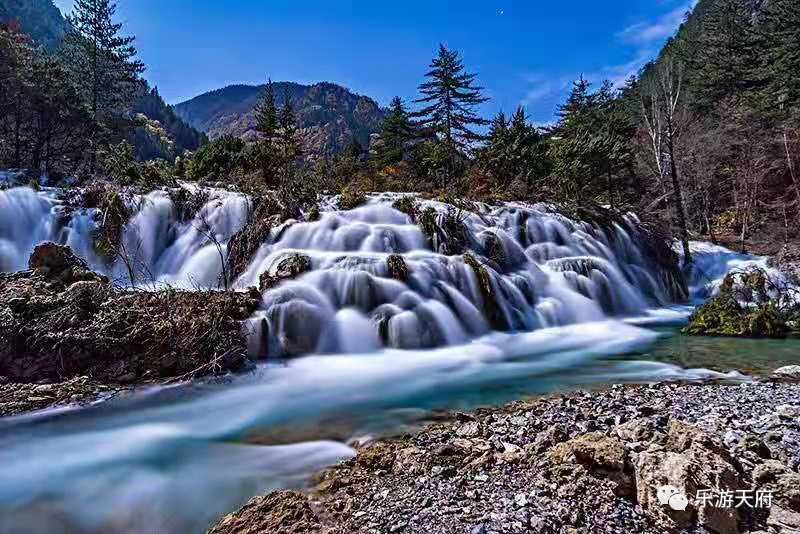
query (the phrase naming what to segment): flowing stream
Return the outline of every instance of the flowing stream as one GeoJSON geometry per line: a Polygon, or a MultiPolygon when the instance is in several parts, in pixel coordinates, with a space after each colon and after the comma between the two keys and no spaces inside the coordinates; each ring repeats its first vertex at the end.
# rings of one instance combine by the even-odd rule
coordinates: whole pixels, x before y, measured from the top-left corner
{"type": "MultiPolygon", "coordinates": [[[[624,382],[715,378],[745,381],[741,374],[681,367],[661,358],[631,357],[646,353],[662,335],[650,327],[683,322],[692,309],[677,302],[682,296],[679,282],[655,262],[636,218],[603,226],[568,219],[543,206],[507,205],[463,213],[438,202],[419,201],[435,211],[440,230],[462,221],[464,246],[487,266],[477,271],[463,255],[442,255],[444,234],[430,240],[409,216],[391,207],[399,195],[373,195],[365,207],[337,212],[333,198],[317,222],[291,222],[275,227],[233,287],[256,286],[262,273],[274,273],[286,259],[300,254],[310,262],[310,272],[264,293],[262,305],[249,322],[251,355],[264,361],[255,372],[219,381],[148,390],[81,409],[54,410],[0,421],[0,532],[202,532],[218,517],[254,495],[274,488],[302,486],[310,473],[353,454],[346,444],[351,438],[388,432],[415,423],[432,409],[465,408],[566,388],[624,382]],[[388,259],[400,255],[409,275],[402,281],[392,277],[388,259]]],[[[248,222],[252,202],[242,195],[213,190],[192,220],[181,221],[170,196],[162,190],[129,200],[131,215],[121,236],[139,274],[130,281],[131,269],[96,255],[92,239],[100,216],[94,209],[67,210],[54,192],[16,188],[0,192],[0,271],[23,270],[35,245],[46,240],[68,244],[94,268],[124,283],[201,288],[218,287],[227,241],[248,222]]],[[[698,275],[690,282],[692,300],[704,299],[728,270],[764,261],[698,243],[698,275]]]]}

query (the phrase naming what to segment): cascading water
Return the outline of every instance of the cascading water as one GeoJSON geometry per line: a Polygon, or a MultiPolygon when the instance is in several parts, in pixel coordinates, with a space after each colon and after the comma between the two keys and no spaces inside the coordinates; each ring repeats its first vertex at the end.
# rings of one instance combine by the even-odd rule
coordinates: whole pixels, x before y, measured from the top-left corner
{"type": "MultiPolygon", "coordinates": [[[[339,442],[326,441],[326,421],[337,421],[338,440],[374,430],[375,419],[395,424],[413,409],[464,407],[565,387],[610,382],[723,376],[659,363],[602,359],[607,355],[625,353],[653,342],[657,334],[629,324],[659,315],[682,289],[654,262],[633,218],[603,227],[567,219],[541,206],[506,205],[492,209],[481,205],[476,213],[457,213],[441,203],[420,201],[420,208],[433,208],[438,229],[453,228],[453,215],[461,222],[463,254],[443,254],[442,235],[431,241],[412,219],[391,206],[397,195],[381,195],[359,209],[341,212],[326,209],[318,222],[288,222],[274,229],[234,284],[239,289],[258,284],[262,273],[276,274],[286,259],[301,254],[310,270],[264,293],[262,308],[249,322],[253,355],[269,360],[255,372],[222,385],[207,384],[143,392],[86,409],[26,416],[0,422],[0,533],[69,531],[166,532],[203,531],[213,519],[250,496],[270,488],[297,486],[312,471],[352,453],[339,442]],[[247,438],[307,425],[315,430],[305,443],[256,447],[247,438]],[[269,359],[314,354],[272,366],[269,359]],[[398,257],[402,259],[401,276],[396,271],[398,257]]],[[[135,253],[135,283],[148,287],[162,283],[185,287],[217,287],[222,269],[220,257],[232,235],[246,225],[252,203],[242,195],[210,190],[207,202],[190,221],[182,221],[167,191],[129,199],[130,217],[121,234],[125,250],[135,253]]],[[[0,191],[0,267],[7,271],[24,269],[33,246],[46,239],[68,244],[95,269],[130,284],[129,268],[96,253],[93,238],[100,215],[96,210],[67,210],[52,191],[38,192],[23,188],[0,191]]]]}

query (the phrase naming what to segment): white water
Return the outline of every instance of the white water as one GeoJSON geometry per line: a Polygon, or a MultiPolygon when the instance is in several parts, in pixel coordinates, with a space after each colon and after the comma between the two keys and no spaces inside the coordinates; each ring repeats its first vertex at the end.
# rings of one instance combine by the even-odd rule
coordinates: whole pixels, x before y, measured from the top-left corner
{"type": "MultiPolygon", "coordinates": [[[[77,531],[164,532],[201,531],[217,516],[248,497],[271,488],[298,485],[306,474],[352,453],[340,441],[322,440],[333,419],[351,436],[370,431],[376,418],[385,426],[402,422],[409,410],[475,405],[508,397],[596,383],[723,377],[716,373],[649,362],[609,361],[604,357],[646,347],[657,335],[633,325],[674,319],[673,288],[646,255],[634,221],[609,231],[549,213],[542,207],[509,205],[465,217],[470,250],[482,257],[494,235],[501,245],[504,258],[488,270],[500,319],[509,333],[492,332],[476,275],[460,256],[445,256],[430,249],[427,239],[407,216],[391,208],[391,197],[374,197],[368,206],[347,212],[326,211],[319,222],[293,224],[274,229],[236,286],[256,285],[261,272],[272,270],[290,253],[308,255],[314,270],[265,294],[262,308],[250,321],[252,353],[262,358],[307,355],[283,366],[263,364],[256,374],[233,378],[229,385],[160,389],[83,410],[0,421],[0,515],[0,532],[49,532],[70,527],[77,531]],[[310,442],[274,447],[243,445],[243,437],[306,426],[313,428],[310,442]],[[411,273],[408,284],[389,279],[386,259],[392,253],[402,254],[411,273]]],[[[137,284],[167,283],[184,287],[217,285],[221,269],[217,248],[197,229],[204,218],[222,245],[246,223],[249,199],[217,190],[192,223],[177,222],[169,196],[160,191],[130,202],[135,212],[123,233],[127,250],[136,250],[137,284]]],[[[35,244],[46,239],[69,244],[96,269],[125,281],[125,266],[105,263],[94,254],[91,237],[96,213],[80,210],[65,218],[53,193],[14,189],[0,193],[0,269],[21,270],[35,244]]],[[[730,258],[709,253],[708,266],[727,264],[730,258]]],[[[442,214],[446,206],[428,203],[442,214]]]]}

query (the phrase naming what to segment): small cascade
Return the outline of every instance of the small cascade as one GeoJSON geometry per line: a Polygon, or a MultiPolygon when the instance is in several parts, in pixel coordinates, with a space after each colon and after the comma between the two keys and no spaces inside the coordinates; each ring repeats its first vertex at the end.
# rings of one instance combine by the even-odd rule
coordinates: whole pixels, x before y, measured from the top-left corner
{"type": "MultiPolygon", "coordinates": [[[[415,217],[393,208],[398,195],[374,195],[366,205],[349,211],[337,211],[330,202],[316,222],[286,221],[274,228],[233,285],[237,290],[260,285],[265,274],[276,281],[265,288],[262,308],[247,324],[253,356],[263,359],[318,353],[368,352],[383,348],[426,349],[461,344],[492,331],[521,332],[645,313],[676,301],[676,279],[652,257],[637,220],[633,217],[603,225],[571,220],[545,206],[476,204],[468,210],[432,201],[416,200],[415,217]],[[296,262],[292,278],[281,274],[286,263],[296,262]]],[[[66,209],[53,191],[36,192],[25,187],[0,192],[0,268],[5,271],[23,270],[35,244],[49,240],[69,245],[95,269],[123,283],[149,288],[165,284],[183,288],[221,288],[228,241],[247,225],[253,203],[244,195],[217,190],[203,190],[205,203],[193,214],[183,217],[169,190],[161,190],[124,199],[130,216],[120,232],[118,257],[107,258],[95,247],[95,236],[103,214],[96,209],[66,209]]],[[[196,194],[199,187],[184,185],[196,194]]]]}
{"type": "Polygon", "coordinates": [[[189,220],[180,220],[177,207],[167,191],[155,191],[143,196],[135,195],[124,199],[130,216],[121,233],[119,251],[114,257],[107,257],[96,249],[95,236],[103,216],[97,209],[69,209],[58,198],[58,192],[54,190],[36,192],[28,188],[16,188],[0,192],[0,271],[8,272],[26,269],[28,258],[36,245],[44,241],[51,241],[69,246],[96,271],[107,275],[122,285],[149,287],[167,283],[181,288],[207,288],[220,286],[226,242],[247,223],[251,202],[243,195],[209,189],[207,202],[189,220]]]}

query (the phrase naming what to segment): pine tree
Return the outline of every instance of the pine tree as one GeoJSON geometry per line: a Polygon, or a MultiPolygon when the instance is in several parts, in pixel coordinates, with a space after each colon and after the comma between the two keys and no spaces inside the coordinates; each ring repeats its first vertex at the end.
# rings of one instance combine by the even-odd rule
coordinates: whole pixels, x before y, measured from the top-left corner
{"type": "Polygon", "coordinates": [[[281,109],[278,119],[278,140],[284,165],[292,165],[301,155],[301,148],[298,136],[298,130],[297,119],[293,102],[291,97],[287,92],[284,97],[284,103],[281,109]]]}
{"type": "Polygon", "coordinates": [[[281,159],[276,146],[277,136],[279,132],[279,120],[273,85],[270,78],[255,108],[256,131],[261,134],[261,138],[255,148],[255,164],[260,168],[264,182],[271,185],[279,168],[281,159]]]}
{"type": "Polygon", "coordinates": [[[419,90],[422,95],[416,102],[425,106],[414,115],[421,118],[421,126],[429,128],[440,137],[448,154],[447,179],[453,175],[455,168],[455,162],[459,152],[470,152],[475,142],[485,138],[475,131],[473,127],[489,124],[486,120],[479,117],[474,110],[477,106],[488,100],[482,93],[482,88],[475,85],[476,74],[467,73],[458,52],[449,50],[442,43],[437,57],[430,66],[431,70],[425,76],[429,80],[419,86],[419,90]]]}
{"type": "Polygon", "coordinates": [[[389,113],[383,123],[381,130],[381,139],[383,144],[378,152],[378,162],[384,166],[393,164],[403,160],[406,144],[415,138],[415,131],[408,112],[403,102],[400,97],[396,97],[391,101],[389,113]]]}
{"type": "Polygon", "coordinates": [[[256,129],[263,137],[264,141],[271,144],[278,129],[278,114],[272,82],[270,78],[255,109],[256,129]]]}
{"type": "Polygon", "coordinates": [[[796,129],[800,120],[800,3],[796,0],[770,0],[766,7],[762,23],[762,32],[765,44],[764,76],[767,82],[760,101],[767,114],[781,123],[781,132],[787,168],[792,182],[797,204],[800,207],[800,171],[796,168],[795,159],[790,148],[789,131],[793,125],[796,129]]]}
{"type": "Polygon", "coordinates": [[[144,64],[136,58],[135,38],[121,36],[122,24],[112,22],[118,5],[111,0],[76,0],[73,13],[68,18],[69,31],[65,39],[65,51],[87,102],[94,125],[91,132],[90,172],[94,172],[97,149],[106,142],[105,135],[110,128],[112,121],[120,116],[131,104],[139,74],[144,71],[144,64]]]}
{"type": "Polygon", "coordinates": [[[772,109],[783,110],[784,115],[793,115],[800,119],[800,3],[795,0],[770,0],[766,5],[760,27],[764,42],[764,62],[763,73],[768,82],[765,88],[766,104],[772,109]]]}
{"type": "Polygon", "coordinates": [[[749,97],[751,92],[761,84],[758,73],[761,62],[761,49],[760,38],[753,24],[753,12],[747,0],[715,0],[706,3],[698,16],[699,22],[687,43],[681,43],[677,50],[687,63],[691,75],[689,79],[693,94],[695,108],[707,111],[723,100],[733,99],[735,103],[749,97]]]}

